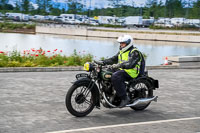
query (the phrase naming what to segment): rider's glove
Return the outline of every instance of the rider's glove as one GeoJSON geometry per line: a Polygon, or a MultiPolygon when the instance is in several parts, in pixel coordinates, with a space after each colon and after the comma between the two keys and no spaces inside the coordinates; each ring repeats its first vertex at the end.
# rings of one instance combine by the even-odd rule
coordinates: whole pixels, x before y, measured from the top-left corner
{"type": "Polygon", "coordinates": [[[105,65],[103,61],[96,61],[94,60],[95,63],[99,65],[105,65]]]}
{"type": "Polygon", "coordinates": [[[113,69],[117,69],[121,67],[121,64],[113,64],[112,67],[113,69]]]}

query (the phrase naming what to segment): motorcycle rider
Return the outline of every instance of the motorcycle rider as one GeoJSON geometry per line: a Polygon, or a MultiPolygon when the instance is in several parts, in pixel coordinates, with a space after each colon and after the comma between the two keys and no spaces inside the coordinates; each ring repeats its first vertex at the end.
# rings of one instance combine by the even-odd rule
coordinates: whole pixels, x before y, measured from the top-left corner
{"type": "Polygon", "coordinates": [[[137,77],[138,77],[139,74],[144,72],[144,67],[145,65],[144,58],[141,52],[137,50],[137,48],[133,46],[133,38],[129,35],[122,35],[124,36],[120,36],[117,40],[118,43],[120,43],[120,50],[117,54],[110,58],[102,61],[94,61],[98,64],[105,65],[112,65],[112,68],[116,71],[112,74],[111,81],[117,94],[121,99],[121,102],[119,106],[120,108],[124,107],[128,104],[130,99],[129,98],[126,93],[125,82],[137,77]]]}

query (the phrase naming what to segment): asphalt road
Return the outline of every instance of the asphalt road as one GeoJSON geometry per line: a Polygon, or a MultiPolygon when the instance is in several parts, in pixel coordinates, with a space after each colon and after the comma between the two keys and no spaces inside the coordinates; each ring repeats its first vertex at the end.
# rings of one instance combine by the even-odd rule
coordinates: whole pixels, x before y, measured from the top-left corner
{"type": "Polygon", "coordinates": [[[79,71],[58,72],[32,72],[10,73],[0,73],[0,133],[44,133],[48,132],[59,133],[70,132],[99,133],[103,132],[110,133],[118,132],[129,133],[187,133],[200,133],[200,69],[176,69],[172,70],[153,70],[149,71],[149,75],[154,78],[159,80],[160,84],[160,88],[154,94],[159,96],[157,103],[153,102],[151,104],[145,111],[137,112],[129,108],[117,109],[107,109],[102,106],[100,110],[95,108],[88,116],[81,118],[77,118],[68,113],[65,106],[65,96],[69,87],[71,86],[71,82],[75,80],[75,74],[79,73],[79,71]]]}

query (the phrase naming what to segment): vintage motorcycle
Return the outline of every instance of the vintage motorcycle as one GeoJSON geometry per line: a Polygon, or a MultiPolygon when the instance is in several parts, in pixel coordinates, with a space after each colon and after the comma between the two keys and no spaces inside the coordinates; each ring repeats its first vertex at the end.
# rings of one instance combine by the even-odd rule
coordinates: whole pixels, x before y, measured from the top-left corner
{"type": "MultiPolygon", "coordinates": [[[[85,70],[90,73],[81,73],[76,75],[76,80],[68,91],[66,95],[65,103],[66,105],[67,110],[73,115],[77,117],[82,117],[88,115],[94,108],[95,107],[99,109],[100,109],[100,104],[101,102],[103,106],[107,108],[118,108],[119,105],[121,101],[119,97],[117,96],[113,86],[111,82],[112,70],[109,65],[105,66],[101,65],[94,63],[96,62],[92,62],[90,63],[85,63],[84,66],[84,70],[85,70]]],[[[134,110],[139,111],[143,110],[149,106],[152,100],[153,101],[157,101],[158,96],[154,96],[152,91],[159,87],[159,85],[158,80],[154,80],[153,78],[149,77],[147,72],[144,73],[146,74],[140,75],[135,79],[125,82],[126,86],[126,92],[130,99],[129,104],[126,105],[126,107],[129,107],[134,110]]]]}

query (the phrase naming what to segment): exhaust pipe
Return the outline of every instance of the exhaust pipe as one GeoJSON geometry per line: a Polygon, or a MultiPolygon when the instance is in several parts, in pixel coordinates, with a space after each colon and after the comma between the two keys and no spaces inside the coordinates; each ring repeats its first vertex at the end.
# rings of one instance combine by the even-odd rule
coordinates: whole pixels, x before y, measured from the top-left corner
{"type": "Polygon", "coordinates": [[[147,104],[152,101],[158,102],[157,101],[158,96],[155,96],[151,98],[142,98],[135,101],[134,103],[126,105],[126,107],[131,107],[144,104],[147,104]]]}
{"type": "MultiPolygon", "coordinates": [[[[155,96],[151,98],[142,98],[137,100],[131,104],[126,105],[125,107],[130,107],[138,105],[147,104],[152,101],[158,102],[157,101],[158,96],[155,96]]],[[[103,93],[103,95],[104,99],[109,106],[113,108],[117,108],[118,107],[110,103],[107,99],[105,95],[105,93],[103,93]]]]}

